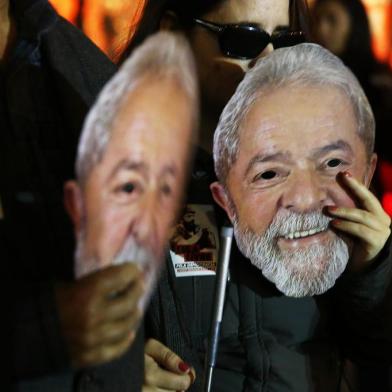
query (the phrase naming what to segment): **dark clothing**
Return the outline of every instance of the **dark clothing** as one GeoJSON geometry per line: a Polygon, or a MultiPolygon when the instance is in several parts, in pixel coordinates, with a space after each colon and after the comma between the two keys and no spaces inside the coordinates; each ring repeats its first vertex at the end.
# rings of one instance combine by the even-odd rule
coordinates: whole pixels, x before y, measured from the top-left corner
{"type": "MultiPolygon", "coordinates": [[[[378,304],[382,302],[390,278],[392,261],[388,243],[371,271],[361,276],[343,275],[332,289],[323,295],[298,299],[284,296],[234,247],[231,259],[230,274],[223,318],[217,364],[214,374],[212,391],[217,392],[244,391],[305,392],[309,391],[326,392],[337,391],[341,379],[342,359],[349,358],[360,364],[387,363],[390,347],[386,346],[380,331],[383,321],[376,317],[378,304]]],[[[146,320],[147,334],[163,342],[196,368],[197,379],[190,391],[200,391],[203,380],[203,361],[205,353],[214,291],[214,276],[177,277],[173,263],[168,258],[167,269],[163,275],[146,320]]],[[[208,190],[195,174],[200,169],[197,163],[192,177],[190,203],[213,203],[208,190]]],[[[214,179],[206,173],[203,179],[214,179]]]]}
{"type": "Polygon", "coordinates": [[[142,379],[143,340],[141,333],[131,352],[116,362],[76,374],[71,371],[67,350],[61,334],[54,297],[54,282],[73,279],[73,230],[63,208],[63,183],[74,176],[73,170],[77,144],[84,117],[101,88],[117,68],[80,31],[58,16],[46,0],[11,0],[11,9],[17,25],[17,40],[7,64],[1,67],[0,122],[0,195],[5,217],[0,222],[0,257],[6,270],[6,278],[9,283],[9,301],[10,349],[9,362],[12,387],[18,391],[124,391],[139,391],[142,379]]]}
{"type": "Polygon", "coordinates": [[[144,364],[143,360],[144,350],[144,340],[143,329],[141,328],[130,350],[120,358],[104,365],[76,372],[69,369],[46,376],[41,377],[20,382],[13,390],[19,392],[68,392],[72,391],[83,392],[141,392],[144,370],[144,364]]]}

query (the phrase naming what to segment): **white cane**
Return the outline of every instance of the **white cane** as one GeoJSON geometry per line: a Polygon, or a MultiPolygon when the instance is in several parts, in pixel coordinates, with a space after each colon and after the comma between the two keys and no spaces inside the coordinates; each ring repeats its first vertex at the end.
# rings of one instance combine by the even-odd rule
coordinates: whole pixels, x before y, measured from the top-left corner
{"type": "Polygon", "coordinates": [[[221,324],[222,320],[226,288],[228,275],[228,271],[231,249],[233,234],[233,228],[231,227],[223,226],[221,230],[221,243],[218,262],[216,280],[214,301],[211,326],[205,363],[205,369],[204,392],[210,392],[211,390],[213,371],[216,363],[216,359],[218,348],[218,344],[221,324]]]}

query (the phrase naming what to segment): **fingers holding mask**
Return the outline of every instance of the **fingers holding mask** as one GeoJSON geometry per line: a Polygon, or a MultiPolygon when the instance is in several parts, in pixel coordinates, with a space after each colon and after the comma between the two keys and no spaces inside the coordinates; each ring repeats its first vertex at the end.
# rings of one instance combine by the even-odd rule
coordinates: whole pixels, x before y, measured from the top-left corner
{"type": "Polygon", "coordinates": [[[64,336],[67,342],[73,365],[77,368],[96,365],[116,358],[123,354],[133,341],[142,314],[139,308],[138,303],[144,292],[143,283],[143,275],[136,265],[122,265],[105,269],[89,275],[72,283],[57,287],[56,291],[60,320],[64,336]]]}
{"type": "Polygon", "coordinates": [[[352,258],[352,262],[355,266],[354,269],[358,271],[367,266],[367,262],[374,260],[384,246],[391,232],[390,227],[391,221],[378,200],[367,187],[357,180],[348,172],[343,172],[339,177],[343,185],[354,197],[357,200],[358,208],[337,207],[328,207],[328,213],[336,219],[331,221],[331,224],[336,230],[351,236],[355,239],[352,258]]]}
{"type": "Polygon", "coordinates": [[[145,346],[145,379],[143,392],[150,391],[179,391],[186,390],[191,386],[195,379],[195,371],[178,356],[167,347],[155,339],[149,339],[145,346]]]}

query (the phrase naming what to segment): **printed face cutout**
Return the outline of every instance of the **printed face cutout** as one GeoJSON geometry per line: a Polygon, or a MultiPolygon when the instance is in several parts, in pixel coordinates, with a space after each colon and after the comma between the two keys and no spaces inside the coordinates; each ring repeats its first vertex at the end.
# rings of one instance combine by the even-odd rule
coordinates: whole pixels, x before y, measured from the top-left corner
{"type": "Polygon", "coordinates": [[[341,92],[334,88],[300,87],[293,89],[283,87],[261,97],[250,110],[241,127],[240,141],[238,157],[230,171],[227,180],[228,194],[226,198],[219,197],[218,190],[215,185],[215,197],[226,210],[234,224],[236,239],[240,249],[281,291],[290,296],[300,296],[318,294],[329,289],[346,267],[349,251],[347,244],[329,225],[331,218],[325,215],[324,211],[327,206],[355,207],[354,198],[338,183],[337,174],[347,170],[368,185],[373,171],[368,164],[364,143],[357,134],[357,124],[350,102],[341,92]]]}
{"type": "Polygon", "coordinates": [[[74,222],[78,242],[76,254],[76,275],[79,277],[110,265],[126,262],[138,263],[147,268],[158,265],[162,259],[171,228],[175,222],[183,191],[191,147],[194,108],[190,107],[191,101],[173,78],[161,80],[151,77],[145,77],[123,102],[114,123],[104,153],[100,160],[92,169],[82,187],[75,183],[68,184],[66,196],[68,200],[69,210],[74,222]]]}

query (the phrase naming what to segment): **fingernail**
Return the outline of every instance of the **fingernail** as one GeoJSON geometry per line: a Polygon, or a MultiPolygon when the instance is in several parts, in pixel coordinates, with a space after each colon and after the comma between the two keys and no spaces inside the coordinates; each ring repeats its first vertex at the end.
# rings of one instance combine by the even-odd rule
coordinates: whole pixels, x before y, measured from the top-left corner
{"type": "Polygon", "coordinates": [[[178,367],[180,371],[181,371],[185,373],[186,372],[190,369],[190,365],[186,364],[188,363],[182,362],[181,362],[178,367]]]}
{"type": "Polygon", "coordinates": [[[341,224],[343,222],[341,220],[335,219],[330,222],[334,225],[338,225],[337,226],[341,224]]]}

